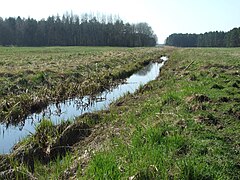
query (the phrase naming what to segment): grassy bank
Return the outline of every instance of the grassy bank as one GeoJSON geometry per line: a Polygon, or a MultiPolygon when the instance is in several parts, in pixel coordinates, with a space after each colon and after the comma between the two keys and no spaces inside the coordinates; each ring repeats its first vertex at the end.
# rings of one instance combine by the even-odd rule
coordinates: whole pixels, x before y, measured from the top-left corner
{"type": "Polygon", "coordinates": [[[23,119],[29,114],[40,110],[45,107],[51,102],[57,102],[72,97],[77,96],[90,95],[109,87],[114,80],[125,77],[133,71],[140,68],[143,64],[160,57],[160,51],[156,48],[122,48],[100,47],[53,47],[33,48],[5,47],[0,47],[0,102],[0,121],[12,123],[17,123],[23,119]]]}
{"type": "MultiPolygon", "coordinates": [[[[33,177],[41,179],[66,179],[70,178],[77,179],[240,179],[240,83],[239,79],[240,73],[240,49],[212,49],[208,48],[186,49],[166,49],[162,52],[170,55],[170,59],[162,70],[158,79],[140,88],[138,92],[132,95],[126,95],[111,106],[110,110],[77,118],[73,126],[89,131],[81,133],[81,138],[75,141],[67,152],[49,161],[43,163],[41,158],[34,161],[33,177]]],[[[54,132],[57,128],[46,122],[36,133],[41,135],[42,129],[50,128],[49,134],[32,137],[31,142],[42,143],[45,148],[49,146],[49,142],[53,142],[55,137],[68,132],[63,130],[68,125],[62,125],[62,130],[58,130],[59,135],[54,132]]],[[[27,172],[30,167],[19,166],[10,158],[11,166],[18,176],[24,176],[30,177],[27,172]]],[[[53,146],[59,142],[54,142],[53,146]]]]}
{"type": "Polygon", "coordinates": [[[169,61],[158,80],[151,83],[140,90],[137,94],[126,97],[120,100],[122,102],[120,107],[113,106],[110,114],[104,116],[105,119],[112,122],[107,131],[109,133],[107,138],[106,144],[101,148],[100,152],[94,153],[94,149],[90,153],[92,157],[86,168],[79,167],[77,172],[87,178],[121,178],[125,179],[130,177],[138,179],[221,179],[240,179],[239,167],[240,157],[239,139],[240,129],[240,94],[239,85],[240,53],[239,49],[177,49],[172,52],[169,61]]]}

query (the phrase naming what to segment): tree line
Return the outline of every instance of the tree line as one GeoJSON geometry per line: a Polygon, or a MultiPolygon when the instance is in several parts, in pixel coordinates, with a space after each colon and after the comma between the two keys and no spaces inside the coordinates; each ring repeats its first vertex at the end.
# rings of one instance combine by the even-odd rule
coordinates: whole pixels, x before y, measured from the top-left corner
{"type": "Polygon", "coordinates": [[[235,28],[227,32],[217,31],[211,32],[207,32],[203,34],[184,34],[180,33],[176,34],[171,34],[166,40],[165,44],[170,46],[185,47],[240,47],[240,26],[239,28],[235,28]]]}
{"type": "Polygon", "coordinates": [[[61,18],[59,15],[55,16],[49,16],[47,20],[43,19],[38,21],[32,18],[10,17],[4,19],[0,17],[0,45],[5,46],[80,46],[123,46],[127,47],[150,46],[155,46],[157,41],[157,37],[150,26],[146,22],[136,24],[124,23],[119,17],[110,15],[93,16],[92,14],[83,14],[80,16],[66,13],[61,18]]]}

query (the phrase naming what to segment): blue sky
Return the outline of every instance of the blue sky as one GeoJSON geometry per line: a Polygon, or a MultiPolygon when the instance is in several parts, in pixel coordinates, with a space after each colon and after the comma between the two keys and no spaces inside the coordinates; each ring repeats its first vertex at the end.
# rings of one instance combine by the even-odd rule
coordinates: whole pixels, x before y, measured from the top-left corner
{"type": "Polygon", "coordinates": [[[142,22],[146,22],[151,26],[158,37],[159,43],[163,43],[167,36],[173,33],[201,33],[218,30],[219,31],[228,31],[235,27],[240,27],[240,0],[66,0],[43,0],[39,1],[29,0],[2,0],[0,8],[0,16],[4,18],[7,17],[15,17],[19,16],[27,18],[29,16],[36,19],[46,18],[50,15],[63,14],[67,11],[80,15],[85,12],[90,13],[97,13],[114,14],[118,15],[126,22],[135,23],[142,22]]]}

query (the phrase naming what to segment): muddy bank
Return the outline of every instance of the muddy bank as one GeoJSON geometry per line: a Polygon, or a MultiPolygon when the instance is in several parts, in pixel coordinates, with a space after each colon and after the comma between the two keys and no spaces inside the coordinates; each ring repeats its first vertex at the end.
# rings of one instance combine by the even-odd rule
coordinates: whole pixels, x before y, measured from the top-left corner
{"type": "Polygon", "coordinates": [[[45,120],[38,126],[37,126],[35,134],[30,137],[26,141],[16,144],[13,148],[13,152],[8,155],[0,155],[0,179],[14,179],[19,178],[36,179],[32,173],[34,172],[36,160],[46,165],[49,161],[54,161],[58,158],[64,156],[67,152],[72,150],[74,144],[78,143],[83,140],[90,135],[94,124],[98,123],[102,118],[97,114],[91,113],[93,114],[86,114],[76,119],[75,123],[70,123],[69,121],[61,123],[60,125],[53,125],[51,121],[45,120]],[[23,167],[26,166],[25,170],[23,167]]]}

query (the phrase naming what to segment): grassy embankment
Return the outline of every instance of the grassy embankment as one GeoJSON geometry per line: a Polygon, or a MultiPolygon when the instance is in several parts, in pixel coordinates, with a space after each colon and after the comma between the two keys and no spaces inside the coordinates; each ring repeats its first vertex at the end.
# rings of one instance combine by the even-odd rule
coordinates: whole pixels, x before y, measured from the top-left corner
{"type": "Polygon", "coordinates": [[[29,114],[40,110],[51,102],[55,102],[76,96],[82,96],[88,94],[93,94],[105,88],[109,87],[114,80],[120,78],[124,77],[139,68],[152,59],[159,58],[160,54],[157,49],[143,48],[131,48],[89,47],[58,47],[34,48],[0,47],[0,121],[12,123],[17,123],[29,114]]]}
{"type": "Polygon", "coordinates": [[[125,179],[129,177],[141,179],[240,179],[240,87],[240,49],[206,49],[175,49],[171,55],[168,63],[157,80],[150,83],[136,94],[124,98],[119,101],[123,102],[119,108],[113,106],[109,115],[104,115],[104,118],[111,121],[111,128],[108,130],[109,134],[108,141],[104,147],[98,152],[93,154],[88,166],[84,170],[78,169],[79,177],[82,172],[85,177],[125,179]]]}
{"type": "MultiPolygon", "coordinates": [[[[88,123],[91,133],[72,146],[72,150],[63,156],[44,164],[39,161],[35,161],[34,176],[40,179],[50,178],[55,179],[59,178],[88,179],[166,179],[240,179],[240,79],[240,49],[206,49],[175,49],[169,52],[170,58],[158,79],[141,88],[138,92],[132,95],[127,95],[111,106],[110,110],[76,119],[76,124],[83,121],[88,123]]],[[[51,124],[47,123],[42,125],[51,128],[51,124]]],[[[20,167],[21,172],[25,172],[26,168],[20,167]]],[[[14,162],[10,163],[16,166],[14,162]]]]}

